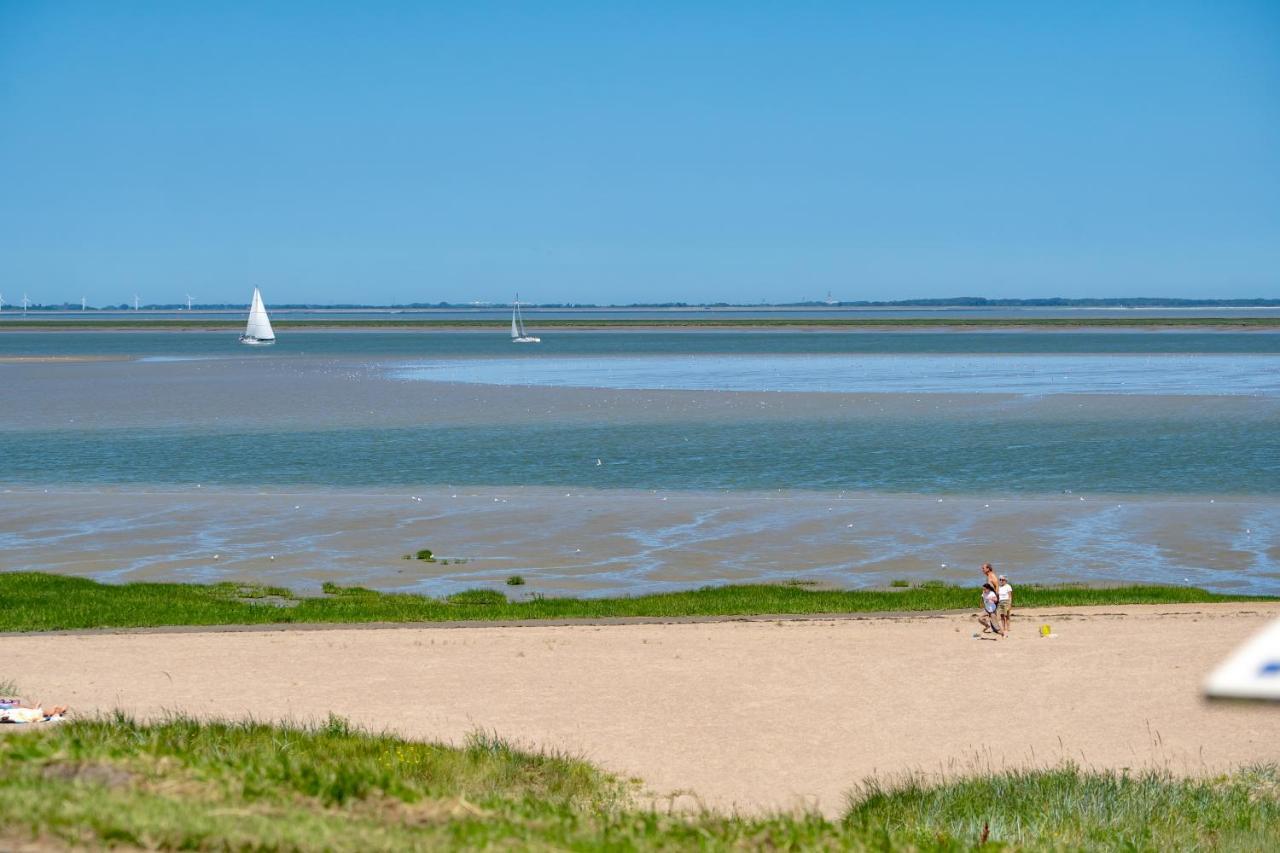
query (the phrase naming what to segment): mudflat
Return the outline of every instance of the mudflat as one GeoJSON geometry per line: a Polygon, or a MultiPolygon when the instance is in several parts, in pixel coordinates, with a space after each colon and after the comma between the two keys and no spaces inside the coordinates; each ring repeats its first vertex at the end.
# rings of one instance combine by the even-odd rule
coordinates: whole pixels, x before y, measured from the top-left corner
{"type": "Polygon", "coordinates": [[[1264,594],[1275,590],[1280,579],[1270,568],[1280,507],[1272,496],[1096,496],[961,496],[834,494],[801,490],[712,492],[526,487],[428,487],[412,491],[275,487],[274,491],[189,487],[0,488],[0,512],[10,529],[0,533],[0,571],[43,571],[115,581],[266,582],[313,595],[325,581],[436,595],[495,585],[513,595],[636,595],[712,583],[753,583],[798,580],[836,587],[887,586],[894,578],[970,583],[976,567],[995,554],[1016,583],[1188,583],[1221,591],[1264,594]],[[431,548],[441,560],[433,564],[401,559],[419,548],[431,548]],[[528,579],[524,588],[502,586],[512,573],[528,579]]]}
{"type": "Polygon", "coordinates": [[[1270,706],[1216,705],[1201,698],[1201,680],[1239,643],[1280,614],[1280,604],[1102,607],[1018,612],[1009,639],[986,639],[971,616],[950,615],[708,623],[494,627],[335,628],[331,630],[21,635],[0,638],[5,673],[31,698],[70,704],[79,714],[121,710],[147,718],[177,711],[198,716],[313,721],[336,713],[364,726],[417,738],[457,742],[478,728],[526,745],[570,751],[626,776],[638,776],[657,799],[748,811],[806,807],[839,814],[847,791],[864,779],[912,772],[952,776],[1070,761],[1092,768],[1165,768],[1179,774],[1214,773],[1252,762],[1280,760],[1280,710],[1270,706]],[[1036,629],[1047,622],[1055,635],[1042,639],[1036,629]]]}

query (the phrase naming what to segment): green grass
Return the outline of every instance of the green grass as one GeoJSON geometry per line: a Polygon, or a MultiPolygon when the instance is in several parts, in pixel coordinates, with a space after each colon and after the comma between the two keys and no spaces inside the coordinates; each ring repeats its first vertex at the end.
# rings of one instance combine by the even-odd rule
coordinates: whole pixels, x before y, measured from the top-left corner
{"type": "MultiPolygon", "coordinates": [[[[1268,317],[1006,318],[956,317],[894,318],[855,317],[831,318],[780,317],[763,319],[726,316],[709,316],[695,319],[562,319],[536,318],[538,329],[611,328],[783,328],[790,327],[900,329],[927,328],[1145,328],[1185,327],[1197,328],[1280,328],[1280,318],[1268,317]]],[[[167,330],[235,330],[243,327],[244,319],[235,317],[208,320],[142,319],[109,318],[86,320],[29,319],[0,322],[0,331],[138,329],[167,330]]],[[[277,329],[491,329],[506,328],[503,320],[415,319],[291,319],[280,317],[271,321],[277,329]]]]}
{"type": "Polygon", "coordinates": [[[1280,765],[1259,765],[1228,776],[1197,780],[1177,779],[1164,772],[1150,771],[1139,773],[1085,772],[1072,765],[1049,770],[1017,770],[983,774],[939,785],[912,779],[890,787],[874,782],[863,784],[844,821],[844,829],[871,838],[878,832],[889,834],[891,847],[970,846],[987,825],[991,840],[1017,848],[1083,850],[1276,850],[1280,840],[1280,765]]]}
{"type": "MultiPolygon", "coordinates": [[[[225,583],[209,585],[140,583],[110,586],[85,579],[41,573],[0,573],[0,631],[34,631],[112,627],[293,623],[417,622],[469,620],[523,620],[585,618],[791,615],[975,609],[976,590],[931,581],[902,590],[821,590],[788,585],[732,585],[645,596],[593,599],[535,597],[512,602],[498,589],[469,590],[442,599],[409,594],[391,594],[325,583],[323,597],[298,597],[286,589],[225,583]]],[[[1017,607],[1194,603],[1277,600],[1272,598],[1221,595],[1190,587],[1142,586],[1099,588],[1080,586],[1050,587],[1018,585],[1017,607]]]]}
{"type": "Polygon", "coordinates": [[[1208,780],[1181,780],[1159,773],[1128,775],[1083,772],[1075,768],[985,774],[935,785],[909,779],[894,786],[868,782],[856,788],[845,817],[835,821],[812,815],[736,817],[710,812],[674,815],[647,806],[639,788],[569,756],[521,751],[492,736],[475,736],[459,749],[354,731],[338,718],[309,729],[246,723],[201,723],[179,717],[145,725],[119,715],[110,719],[75,721],[0,738],[0,845],[283,850],[545,849],[790,850],[971,850],[989,825],[991,849],[1077,849],[1138,850],[1275,849],[1280,842],[1280,769],[1267,765],[1208,780]]]}

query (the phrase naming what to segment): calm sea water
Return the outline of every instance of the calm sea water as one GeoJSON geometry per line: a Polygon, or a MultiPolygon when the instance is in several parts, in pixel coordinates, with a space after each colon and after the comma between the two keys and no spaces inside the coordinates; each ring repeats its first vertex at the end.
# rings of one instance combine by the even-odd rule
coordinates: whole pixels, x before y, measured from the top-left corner
{"type": "MultiPolygon", "coordinates": [[[[200,383],[202,374],[189,368],[180,380],[156,364],[124,365],[114,382],[151,383],[144,408],[167,417],[163,425],[125,429],[25,430],[4,419],[4,408],[40,407],[39,399],[0,396],[0,482],[20,484],[179,483],[335,486],[459,484],[592,486],[605,488],[865,490],[906,493],[1052,493],[1059,492],[1280,494],[1280,418],[1269,401],[1280,395],[1280,333],[904,333],[580,332],[549,335],[542,346],[514,347],[501,336],[471,333],[313,333],[289,334],[273,349],[248,350],[226,335],[187,333],[92,333],[0,334],[0,355],[126,355],[154,360],[215,358],[244,381],[210,387],[209,393],[228,393],[224,409],[246,406],[279,414],[278,426],[233,431],[198,421],[173,430],[174,383],[200,383]],[[638,417],[643,401],[615,403],[595,424],[529,421],[499,405],[481,409],[470,426],[433,426],[429,409],[413,427],[370,424],[367,428],[315,428],[253,392],[264,359],[285,367],[304,354],[357,361],[367,368],[363,380],[385,389],[380,406],[396,406],[404,380],[675,389],[859,392],[1135,395],[1131,418],[1052,408],[1014,415],[997,405],[978,414],[943,408],[907,417],[842,410],[838,416],[753,419],[749,410],[709,419],[655,423],[638,417]],[[1151,396],[1169,399],[1187,395],[1260,398],[1256,408],[1218,407],[1199,398],[1151,415],[1151,396]]],[[[46,370],[49,382],[36,384],[37,393],[63,394],[59,379],[91,365],[0,366],[0,370],[46,370]]],[[[340,408],[351,386],[333,380],[332,405],[340,408]]]]}
{"type": "Polygon", "coordinates": [[[513,346],[505,333],[463,331],[345,332],[321,331],[284,331],[273,347],[253,349],[237,344],[236,334],[204,332],[0,332],[0,356],[184,356],[279,359],[293,356],[374,357],[514,357],[533,360],[560,355],[603,355],[966,354],[1280,354],[1280,332],[1192,332],[1186,331],[1114,332],[1059,331],[1051,332],[960,332],[944,331],[892,332],[700,331],[666,332],[630,331],[599,332],[554,330],[543,334],[541,345],[513,346]]]}
{"type": "Polygon", "coordinates": [[[1016,421],[931,417],[911,420],[846,418],[835,421],[728,422],[593,426],[503,424],[490,426],[224,432],[150,429],[0,433],[0,481],[19,484],[152,483],[199,483],[273,488],[284,485],[340,486],[417,486],[439,484],[552,485],[654,489],[804,489],[931,493],[1023,493],[1280,494],[1280,419],[1218,421],[1210,417],[1158,420],[1016,421]]]}
{"type": "MultiPolygon", "coordinates": [[[[553,487],[531,495],[585,489],[593,498],[563,507],[586,527],[619,500],[664,500],[643,490],[681,491],[721,522],[613,518],[599,531],[600,551],[582,571],[601,595],[752,576],[773,536],[784,540],[762,578],[786,577],[803,553],[806,570],[843,584],[869,582],[887,553],[918,576],[1000,541],[1042,579],[1063,579],[1064,566],[1089,566],[1081,578],[1156,580],[1271,592],[1280,562],[1273,508],[1280,493],[1280,332],[648,332],[549,332],[540,346],[515,347],[501,334],[469,332],[289,332],[273,347],[254,351],[216,333],[0,333],[0,488],[12,518],[30,512],[28,526],[0,529],[0,568],[44,565],[50,553],[67,555],[60,570],[108,576],[121,571],[174,579],[218,579],[232,568],[205,559],[213,551],[238,555],[245,572],[270,571],[263,554],[292,553],[298,574],[276,579],[290,585],[319,565],[351,583],[379,576],[378,547],[398,554],[442,524],[438,509],[406,522],[389,509],[379,536],[366,541],[343,527],[370,492],[398,491],[399,513],[421,510],[407,495],[430,486],[553,487]],[[313,502],[299,499],[270,515],[238,510],[238,494],[264,502],[293,489],[325,493],[325,514],[304,531],[279,519],[313,502]],[[827,523],[824,502],[841,494],[914,496],[827,523]],[[756,545],[737,546],[743,510],[715,504],[723,492],[726,506],[774,495],[789,514],[784,524],[766,510],[749,512],[756,545]],[[3,363],[14,356],[125,357],[125,362],[3,363]],[[921,513],[943,495],[976,497],[945,518],[921,513]],[[82,490],[93,517],[78,519],[54,486],[82,490]],[[217,515],[189,497],[217,489],[234,497],[217,515]],[[978,523],[988,508],[1008,517],[1003,533],[978,523]],[[1043,495],[1082,509],[1045,515],[1043,495]],[[705,570],[684,565],[705,547],[716,552],[705,570]],[[140,498],[150,485],[188,498],[140,498]],[[866,564],[849,562],[852,544],[868,549],[866,564]],[[112,552],[98,554],[105,531],[119,539],[112,552]],[[645,548],[611,550],[614,534],[645,548]],[[798,518],[794,494],[817,509],[798,518]],[[1099,495],[1133,496],[1103,508],[1099,495]]],[[[537,531],[516,529],[497,516],[470,527],[477,555],[497,537],[506,551],[437,584],[472,584],[516,570],[545,582],[579,557],[551,541],[541,563],[519,562],[537,531]]],[[[459,519],[479,518],[474,502],[459,519]]]]}

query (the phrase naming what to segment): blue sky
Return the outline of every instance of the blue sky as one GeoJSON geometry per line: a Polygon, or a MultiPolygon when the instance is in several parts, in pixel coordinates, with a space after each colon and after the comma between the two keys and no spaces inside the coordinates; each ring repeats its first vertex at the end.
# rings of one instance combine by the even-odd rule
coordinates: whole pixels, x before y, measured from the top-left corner
{"type": "Polygon", "coordinates": [[[255,283],[275,302],[509,300],[606,302],[900,298],[936,296],[1280,296],[1280,3],[605,3],[73,3],[0,1],[0,291],[41,301],[144,302],[244,300],[255,283]]]}

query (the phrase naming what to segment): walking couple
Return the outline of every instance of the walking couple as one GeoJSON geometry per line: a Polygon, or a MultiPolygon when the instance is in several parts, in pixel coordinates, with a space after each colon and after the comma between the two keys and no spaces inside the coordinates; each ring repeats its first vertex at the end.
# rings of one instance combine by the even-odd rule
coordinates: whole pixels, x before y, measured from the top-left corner
{"type": "Polygon", "coordinates": [[[997,576],[991,564],[985,562],[982,567],[985,578],[982,591],[983,613],[979,620],[984,627],[984,633],[991,631],[1002,637],[1007,637],[1010,625],[1013,596],[1013,590],[1005,575],[997,576]]]}

